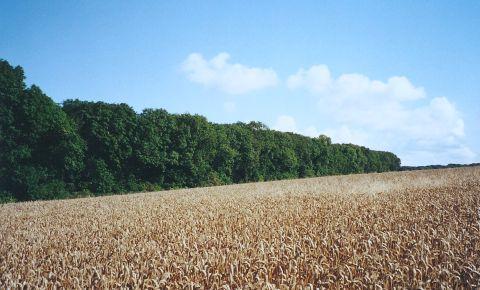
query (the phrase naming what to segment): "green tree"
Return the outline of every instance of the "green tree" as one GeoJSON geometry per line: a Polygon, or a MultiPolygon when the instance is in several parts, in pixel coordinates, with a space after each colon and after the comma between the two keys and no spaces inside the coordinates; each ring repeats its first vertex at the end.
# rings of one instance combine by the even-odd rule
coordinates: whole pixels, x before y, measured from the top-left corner
{"type": "Polygon", "coordinates": [[[0,61],[0,201],[47,199],[62,198],[81,192],[92,192],[97,195],[126,191],[151,190],[162,188],[188,187],[325,175],[367,172],[380,172],[400,169],[400,159],[392,153],[372,150],[352,144],[333,144],[330,138],[324,135],[314,138],[271,130],[260,122],[225,124],[212,124],[203,116],[186,114],[175,115],[163,110],[148,109],[139,114],[126,104],[113,104],[72,100],[65,101],[62,108],[56,104],[36,86],[26,87],[22,67],[11,67],[7,61],[0,61]]]}
{"type": "Polygon", "coordinates": [[[85,145],[77,133],[74,124],[59,107],[35,85],[26,88],[22,69],[18,67],[14,68],[5,61],[0,61],[0,191],[10,192],[13,197],[19,200],[40,199],[50,199],[56,197],[65,197],[68,193],[76,190],[76,183],[78,174],[84,167],[83,161],[85,145]]]}
{"type": "Polygon", "coordinates": [[[137,136],[137,115],[133,109],[125,104],[109,104],[102,102],[88,102],[76,100],[66,100],[63,105],[63,109],[77,124],[79,133],[87,145],[86,157],[87,169],[83,172],[82,177],[83,182],[94,192],[99,192],[95,185],[96,183],[91,180],[91,176],[97,176],[97,178],[107,178],[101,184],[105,183],[108,184],[112,175],[116,186],[111,189],[117,192],[127,190],[126,185],[128,179],[135,171],[134,164],[133,149],[135,145],[137,136]]]}
{"type": "Polygon", "coordinates": [[[151,183],[160,185],[161,187],[165,187],[165,178],[167,170],[178,163],[177,155],[171,143],[175,132],[175,121],[174,117],[164,110],[157,110],[147,109],[142,112],[139,117],[138,130],[138,136],[134,154],[135,160],[136,175],[139,180],[146,181],[151,183]]]}

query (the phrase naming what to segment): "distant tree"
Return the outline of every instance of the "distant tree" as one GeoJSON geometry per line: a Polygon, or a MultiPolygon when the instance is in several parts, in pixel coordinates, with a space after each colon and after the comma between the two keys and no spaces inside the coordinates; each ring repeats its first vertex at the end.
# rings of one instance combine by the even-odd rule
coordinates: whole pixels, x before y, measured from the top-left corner
{"type": "Polygon", "coordinates": [[[133,160],[133,150],[137,136],[137,115],[133,109],[125,104],[109,104],[101,102],[90,102],[75,100],[68,100],[63,103],[63,109],[77,124],[79,133],[87,145],[86,158],[87,169],[82,174],[82,179],[92,192],[98,192],[96,184],[108,184],[113,177],[115,185],[108,189],[117,192],[126,190],[125,185],[129,177],[135,170],[133,160]],[[93,175],[96,179],[105,178],[103,181],[93,181],[93,175]]]}
{"type": "Polygon", "coordinates": [[[208,181],[211,170],[211,165],[213,161],[215,153],[214,140],[215,132],[213,127],[203,116],[183,114],[174,116],[175,130],[171,140],[172,151],[175,159],[172,165],[168,168],[166,176],[166,182],[169,187],[190,187],[202,185],[208,185],[208,181]]]}
{"type": "Polygon", "coordinates": [[[172,143],[172,139],[176,131],[176,126],[174,117],[165,110],[159,110],[147,109],[140,114],[138,120],[138,136],[136,143],[134,154],[135,160],[136,175],[139,180],[161,185],[163,188],[165,185],[165,179],[168,169],[178,165],[178,155],[172,143]]]}
{"type": "Polygon", "coordinates": [[[216,133],[215,154],[212,165],[213,172],[210,178],[217,184],[229,184],[233,182],[233,172],[236,159],[240,153],[231,146],[226,125],[221,125],[215,124],[214,126],[216,133]]]}
{"type": "Polygon", "coordinates": [[[75,126],[58,105],[48,97],[36,86],[25,87],[23,71],[20,67],[13,68],[5,61],[0,61],[0,191],[9,192],[17,200],[48,199],[59,197],[65,197],[70,192],[75,191],[78,174],[83,168],[83,161],[85,146],[83,141],[77,133],[75,126]]]}

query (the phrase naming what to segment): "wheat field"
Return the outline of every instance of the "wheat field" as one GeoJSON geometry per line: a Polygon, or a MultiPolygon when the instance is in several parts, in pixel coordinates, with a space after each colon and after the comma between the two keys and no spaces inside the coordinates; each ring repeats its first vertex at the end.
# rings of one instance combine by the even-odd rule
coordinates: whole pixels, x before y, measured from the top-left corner
{"type": "Polygon", "coordinates": [[[91,198],[0,205],[0,288],[66,288],[233,289],[309,289],[368,288],[372,289],[415,288],[433,289],[448,288],[480,288],[480,167],[341,176],[270,182],[91,198]]]}

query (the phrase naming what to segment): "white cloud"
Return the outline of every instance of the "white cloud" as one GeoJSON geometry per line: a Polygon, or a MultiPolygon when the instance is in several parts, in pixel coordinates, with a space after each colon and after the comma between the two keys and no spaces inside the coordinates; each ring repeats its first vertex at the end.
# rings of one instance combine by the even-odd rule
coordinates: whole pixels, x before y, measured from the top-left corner
{"type": "Polygon", "coordinates": [[[378,98],[382,98],[386,97],[393,100],[417,100],[425,97],[425,93],[423,88],[415,88],[407,78],[395,76],[388,79],[387,83],[376,80],[371,80],[366,76],[359,74],[343,74],[336,79],[332,78],[330,71],[326,65],[313,65],[309,70],[301,69],[295,74],[290,76],[287,81],[287,86],[291,89],[304,88],[315,94],[334,94],[338,97],[345,98],[353,98],[360,97],[364,95],[376,96],[378,98]]]}
{"type": "Polygon", "coordinates": [[[310,126],[303,130],[303,134],[306,136],[312,137],[313,138],[317,137],[321,134],[317,129],[315,126],[310,126]]]}
{"type": "Polygon", "coordinates": [[[186,73],[188,78],[193,82],[201,84],[207,87],[214,88],[226,93],[235,95],[242,94],[269,87],[277,86],[278,78],[276,73],[273,69],[267,68],[248,67],[242,64],[234,63],[229,63],[230,55],[226,53],[221,53],[209,60],[204,59],[202,55],[198,53],[191,53],[182,64],[182,70],[186,73]]]}
{"type": "Polygon", "coordinates": [[[290,132],[295,133],[314,138],[319,136],[321,134],[317,129],[315,126],[308,126],[308,127],[304,129],[300,129],[297,127],[297,123],[294,117],[287,115],[282,115],[277,117],[277,119],[275,123],[272,127],[273,130],[275,130],[283,132],[290,132]]]}
{"type": "Polygon", "coordinates": [[[331,138],[334,143],[345,143],[360,144],[364,144],[368,143],[368,135],[364,132],[357,130],[353,130],[349,128],[349,127],[345,125],[341,125],[338,129],[326,129],[323,133],[331,138]]]}
{"type": "Polygon", "coordinates": [[[459,145],[451,148],[445,148],[440,151],[422,150],[414,150],[410,151],[402,157],[402,162],[406,164],[418,164],[422,165],[431,164],[435,165],[436,164],[463,163],[465,159],[469,163],[473,161],[476,155],[472,150],[467,147],[463,145],[459,145]],[[421,163],[417,162],[421,159],[421,163]]]}
{"type": "Polygon", "coordinates": [[[292,132],[297,133],[297,128],[295,119],[293,117],[286,115],[282,115],[277,118],[275,125],[271,128],[278,131],[287,132],[292,132]]]}
{"type": "Polygon", "coordinates": [[[231,113],[235,111],[236,110],[236,106],[235,102],[227,101],[229,102],[225,102],[223,106],[225,111],[229,113],[231,113]]]}
{"type": "Polygon", "coordinates": [[[476,154],[463,144],[464,134],[464,123],[460,113],[452,102],[445,97],[428,98],[424,89],[413,85],[406,77],[396,76],[389,78],[386,82],[370,79],[366,76],[359,74],[343,74],[336,78],[332,77],[327,65],[315,65],[308,69],[301,69],[295,74],[288,77],[287,86],[291,89],[304,89],[318,97],[318,105],[322,115],[327,117],[334,124],[323,132],[330,136],[334,142],[349,142],[363,145],[378,149],[389,150],[398,154],[404,163],[408,165],[457,162],[457,163],[472,162],[476,154]]]}
{"type": "Polygon", "coordinates": [[[330,72],[327,66],[323,65],[312,66],[309,70],[300,69],[296,74],[289,77],[287,81],[287,86],[292,89],[303,87],[307,88],[313,92],[323,92],[330,85],[331,79],[330,72]]]}

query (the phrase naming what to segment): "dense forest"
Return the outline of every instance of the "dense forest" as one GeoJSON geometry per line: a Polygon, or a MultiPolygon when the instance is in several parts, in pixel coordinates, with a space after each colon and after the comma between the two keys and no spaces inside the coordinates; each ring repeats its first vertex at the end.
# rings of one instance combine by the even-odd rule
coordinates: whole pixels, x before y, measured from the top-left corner
{"type": "Polygon", "coordinates": [[[371,150],[367,148],[350,144],[332,144],[330,139],[324,135],[314,138],[271,130],[259,122],[224,124],[210,123],[204,116],[185,114],[171,114],[162,109],[147,109],[138,114],[126,104],[113,104],[75,100],[67,100],[62,105],[57,104],[36,86],[26,87],[24,73],[21,67],[13,67],[6,61],[0,59],[0,200],[4,202],[49,199],[178,188],[342,174],[400,170],[400,160],[392,153],[371,150]]]}

